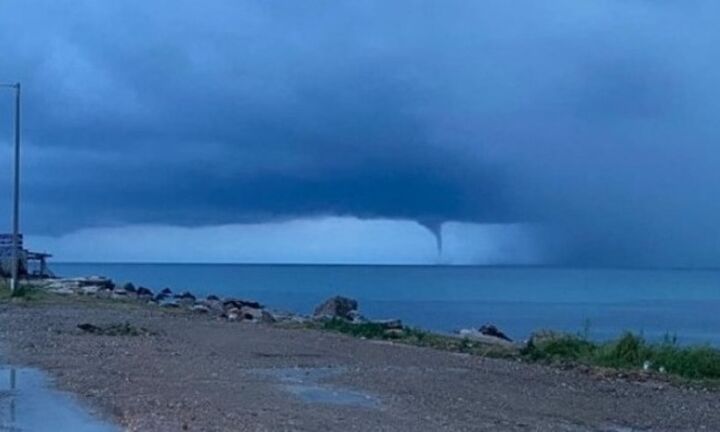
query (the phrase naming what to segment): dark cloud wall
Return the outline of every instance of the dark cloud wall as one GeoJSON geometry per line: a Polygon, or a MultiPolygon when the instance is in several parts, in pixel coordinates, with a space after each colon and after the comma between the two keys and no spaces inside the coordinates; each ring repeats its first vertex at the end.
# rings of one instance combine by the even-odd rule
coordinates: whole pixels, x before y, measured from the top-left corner
{"type": "MultiPolygon", "coordinates": [[[[650,1],[534,1],[260,2],[4,0],[0,7],[0,78],[21,81],[26,86],[25,223],[31,233],[60,233],[91,226],[149,223],[191,226],[327,215],[413,219],[433,228],[445,220],[536,223],[552,258],[578,264],[710,266],[720,265],[720,185],[717,117],[720,111],[716,48],[720,38],[715,21],[720,7],[709,1],[668,2],[650,1]]],[[[1,118],[9,118],[10,95],[0,109],[1,118]]],[[[1,177],[0,187],[8,192],[7,176],[1,177]]]]}

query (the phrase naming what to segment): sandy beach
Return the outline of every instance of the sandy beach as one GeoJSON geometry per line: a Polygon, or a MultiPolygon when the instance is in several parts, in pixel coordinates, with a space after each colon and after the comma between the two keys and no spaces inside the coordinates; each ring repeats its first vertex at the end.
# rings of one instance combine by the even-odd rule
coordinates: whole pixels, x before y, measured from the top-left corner
{"type": "Polygon", "coordinates": [[[671,431],[720,430],[720,398],[717,393],[654,382],[633,382],[590,375],[583,372],[506,360],[484,358],[386,342],[370,341],[317,330],[281,328],[277,325],[225,321],[209,316],[126,303],[53,299],[35,303],[3,303],[0,307],[2,353],[7,364],[42,368],[54,378],[56,387],[74,394],[99,415],[130,431],[511,431],[671,431]],[[150,333],[142,336],[109,336],[88,334],[76,327],[83,322],[101,325],[127,322],[150,333]]]}

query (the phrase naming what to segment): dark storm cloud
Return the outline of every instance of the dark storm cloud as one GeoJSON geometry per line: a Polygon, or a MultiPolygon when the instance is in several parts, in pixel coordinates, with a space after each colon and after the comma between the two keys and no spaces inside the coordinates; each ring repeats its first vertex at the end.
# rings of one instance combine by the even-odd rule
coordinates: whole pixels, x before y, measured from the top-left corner
{"type": "MultiPolygon", "coordinates": [[[[0,3],[0,78],[23,81],[26,87],[26,230],[37,232],[63,232],[83,227],[137,223],[201,225],[328,215],[414,219],[433,229],[442,221],[529,222],[541,225],[548,252],[568,262],[605,264],[720,265],[719,149],[714,119],[720,111],[714,51],[720,37],[713,18],[720,9],[708,0],[673,3],[651,1],[559,2],[378,2],[10,1],[0,3]]],[[[7,118],[8,102],[0,114],[7,118]]],[[[5,175],[0,186],[8,191],[5,175]]]]}

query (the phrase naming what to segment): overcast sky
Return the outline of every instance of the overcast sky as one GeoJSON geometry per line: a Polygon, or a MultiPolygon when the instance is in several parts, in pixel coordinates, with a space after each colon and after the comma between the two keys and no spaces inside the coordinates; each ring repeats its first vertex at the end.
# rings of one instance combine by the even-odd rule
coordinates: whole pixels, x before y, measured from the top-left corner
{"type": "MultiPolygon", "coordinates": [[[[521,262],[603,265],[720,266],[720,127],[719,28],[720,4],[710,0],[676,2],[652,0],[556,1],[380,1],[0,0],[0,81],[22,81],[25,88],[23,229],[44,247],[67,259],[140,260],[255,261],[436,262],[434,231],[442,224],[448,262],[476,263],[521,262]],[[180,256],[165,251],[182,243],[179,237],[209,244],[180,256]],[[126,239],[146,240],[141,252],[127,249],[126,239]],[[321,245],[310,251],[302,244],[309,236],[321,245]]],[[[0,157],[10,168],[11,96],[7,91],[0,102],[0,157]]],[[[0,214],[9,215],[10,172],[0,175],[0,214]]]]}

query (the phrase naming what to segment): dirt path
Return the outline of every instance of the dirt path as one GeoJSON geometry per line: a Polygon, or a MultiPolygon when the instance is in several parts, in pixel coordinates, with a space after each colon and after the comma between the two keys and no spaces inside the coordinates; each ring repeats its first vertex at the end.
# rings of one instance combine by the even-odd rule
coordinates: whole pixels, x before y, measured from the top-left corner
{"type": "Polygon", "coordinates": [[[400,345],[366,341],[318,331],[281,329],[271,326],[226,322],[189,314],[171,314],[147,307],[59,302],[24,306],[0,304],[1,338],[5,359],[15,364],[42,368],[56,378],[58,387],[78,394],[110,419],[132,431],[440,431],[671,431],[720,430],[720,395],[653,383],[630,383],[591,377],[580,373],[502,360],[492,360],[400,345]],[[101,325],[127,321],[157,333],[151,336],[101,336],[84,334],[75,325],[85,322],[101,325]]]}

